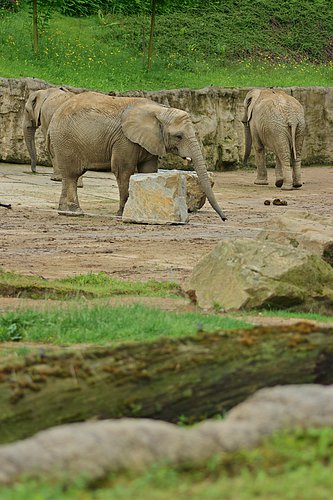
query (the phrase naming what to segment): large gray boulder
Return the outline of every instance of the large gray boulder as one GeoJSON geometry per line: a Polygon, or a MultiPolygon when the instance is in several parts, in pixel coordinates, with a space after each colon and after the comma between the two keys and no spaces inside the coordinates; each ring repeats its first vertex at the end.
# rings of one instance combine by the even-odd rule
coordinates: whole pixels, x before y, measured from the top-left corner
{"type": "Polygon", "coordinates": [[[195,298],[200,307],[211,309],[216,308],[228,311],[233,310],[274,307],[279,308],[291,308],[303,311],[332,312],[333,308],[333,269],[318,256],[310,253],[302,249],[273,242],[248,239],[244,238],[231,241],[222,241],[216,245],[210,253],[202,258],[195,267],[185,287],[189,295],[195,298]]]}
{"type": "Polygon", "coordinates": [[[305,211],[289,210],[284,214],[269,222],[269,226],[258,235],[258,239],[262,241],[272,241],[290,246],[296,248],[302,248],[321,257],[333,267],[333,217],[324,216],[305,211]]]}
{"type": "Polygon", "coordinates": [[[176,224],[188,222],[188,211],[186,201],[186,176],[174,170],[169,172],[157,173],[135,174],[131,176],[129,186],[129,198],[125,205],[122,218],[123,222],[131,222],[153,224],[176,224]]]}

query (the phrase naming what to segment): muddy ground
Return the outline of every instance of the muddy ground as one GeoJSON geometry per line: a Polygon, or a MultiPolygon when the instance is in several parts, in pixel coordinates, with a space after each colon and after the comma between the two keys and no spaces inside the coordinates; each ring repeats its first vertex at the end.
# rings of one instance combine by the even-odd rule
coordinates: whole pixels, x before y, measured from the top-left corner
{"type": "MultiPolygon", "coordinates": [[[[254,238],[276,216],[294,209],[310,211],[318,214],[333,215],[333,166],[304,167],[303,172],[304,185],[301,190],[283,191],[274,187],[274,169],[269,169],[269,186],[254,186],[255,170],[242,170],[214,173],[214,191],[229,220],[222,222],[207,202],[201,210],[190,216],[189,223],[182,225],[148,225],[124,223],[115,216],[118,205],[118,191],[114,176],[108,172],[87,172],[84,177],[84,187],[79,190],[80,205],[87,214],[83,217],[67,217],[58,215],[57,208],[62,184],[50,181],[51,168],[39,167],[37,175],[31,174],[29,165],[0,164],[0,202],[11,204],[13,209],[0,208],[0,268],[5,270],[48,278],[60,278],[72,275],[103,271],[112,276],[129,280],[143,281],[151,279],[176,281],[182,285],[199,259],[210,251],[219,240],[227,238],[249,237],[254,238]],[[279,198],[287,201],[287,206],[264,205],[264,201],[279,198]]],[[[16,302],[12,299],[0,299],[2,306],[14,306],[16,302]]]]}

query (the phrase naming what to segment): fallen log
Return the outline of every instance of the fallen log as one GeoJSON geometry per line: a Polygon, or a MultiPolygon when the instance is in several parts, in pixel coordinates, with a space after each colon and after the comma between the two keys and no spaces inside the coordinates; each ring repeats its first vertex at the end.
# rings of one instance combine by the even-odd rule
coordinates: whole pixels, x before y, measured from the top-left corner
{"type": "Polygon", "coordinates": [[[32,437],[13,443],[0,445],[0,484],[10,484],[22,478],[30,478],[56,481],[60,481],[67,486],[81,478],[91,483],[104,479],[110,472],[127,471],[141,471],[153,464],[168,464],[174,467],[200,467],[219,454],[257,446],[265,438],[282,429],[289,431],[312,428],[333,427],[333,386],[324,386],[317,384],[300,384],[261,389],[244,402],[232,409],[223,420],[207,420],[195,426],[184,427],[150,419],[121,419],[67,424],[42,431],[32,437]]]}
{"type": "Polygon", "coordinates": [[[79,350],[43,351],[0,366],[0,442],[5,443],[30,436],[40,430],[61,424],[96,419],[128,417],[146,417],[174,422],[183,419],[190,423],[223,413],[244,400],[260,388],[277,385],[314,383],[333,384],[333,328],[322,328],[305,322],[290,326],[278,327],[262,327],[209,334],[201,333],[196,336],[178,339],[161,338],[153,342],[125,344],[117,347],[98,347],[79,350]]]}

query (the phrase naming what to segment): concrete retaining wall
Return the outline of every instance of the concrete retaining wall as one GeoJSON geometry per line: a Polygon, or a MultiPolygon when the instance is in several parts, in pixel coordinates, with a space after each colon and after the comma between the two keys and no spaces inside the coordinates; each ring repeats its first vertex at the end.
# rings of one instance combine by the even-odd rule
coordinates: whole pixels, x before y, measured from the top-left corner
{"type": "MultiPolygon", "coordinates": [[[[243,100],[249,88],[233,88],[209,87],[200,90],[180,89],[151,92],[137,91],[122,93],[114,93],[113,95],[129,95],[144,96],[158,102],[188,111],[191,115],[202,143],[209,170],[221,170],[231,167],[240,163],[244,152],[244,136],[241,118],[243,111],[243,100]]],[[[333,87],[292,87],[283,89],[298,99],[304,105],[307,129],[303,152],[303,164],[333,164],[333,87]]],[[[0,161],[20,163],[30,163],[29,156],[23,139],[22,128],[24,104],[30,91],[53,86],[41,80],[30,78],[16,79],[0,78],[0,161]]],[[[37,131],[36,135],[38,159],[38,163],[50,165],[41,132],[37,131]]],[[[173,155],[168,155],[161,162],[161,167],[174,167],[180,163],[173,155]]],[[[81,91],[86,89],[75,89],[81,91]]]]}

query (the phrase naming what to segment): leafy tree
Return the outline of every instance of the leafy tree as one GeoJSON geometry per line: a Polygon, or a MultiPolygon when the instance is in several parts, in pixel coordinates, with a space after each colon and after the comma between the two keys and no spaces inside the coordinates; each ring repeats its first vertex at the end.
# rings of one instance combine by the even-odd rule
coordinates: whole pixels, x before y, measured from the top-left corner
{"type": "Polygon", "coordinates": [[[30,6],[30,11],[32,19],[33,29],[33,48],[35,53],[39,52],[38,51],[38,40],[39,36],[44,32],[47,27],[53,11],[59,2],[60,1],[54,0],[29,0],[30,6]]]}

